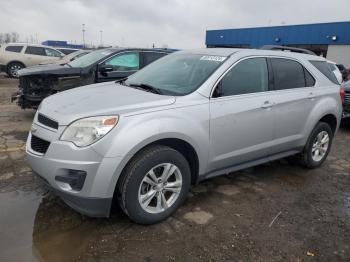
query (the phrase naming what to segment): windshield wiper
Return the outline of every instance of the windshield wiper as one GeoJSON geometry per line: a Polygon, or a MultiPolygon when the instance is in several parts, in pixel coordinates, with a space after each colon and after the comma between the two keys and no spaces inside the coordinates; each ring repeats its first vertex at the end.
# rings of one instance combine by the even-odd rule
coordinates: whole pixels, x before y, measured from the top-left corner
{"type": "Polygon", "coordinates": [[[144,90],[148,92],[151,92],[157,94],[162,94],[161,90],[160,89],[148,84],[139,83],[135,84],[137,83],[129,83],[127,84],[131,87],[134,87],[139,89],[144,90]]]}
{"type": "Polygon", "coordinates": [[[125,82],[128,78],[129,77],[124,77],[126,78],[119,79],[114,82],[119,84],[126,85],[124,84],[125,82]]]}

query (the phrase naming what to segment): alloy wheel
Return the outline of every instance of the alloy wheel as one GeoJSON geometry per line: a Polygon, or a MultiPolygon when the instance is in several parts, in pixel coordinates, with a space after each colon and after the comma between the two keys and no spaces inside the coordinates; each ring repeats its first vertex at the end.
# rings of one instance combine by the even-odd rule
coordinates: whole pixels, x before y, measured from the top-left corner
{"type": "Polygon", "coordinates": [[[160,213],[166,210],[174,204],[178,198],[180,194],[182,187],[182,175],[180,169],[176,165],[169,163],[163,163],[154,167],[146,174],[141,182],[139,189],[138,195],[138,199],[141,206],[143,210],[149,213],[160,213]]]}

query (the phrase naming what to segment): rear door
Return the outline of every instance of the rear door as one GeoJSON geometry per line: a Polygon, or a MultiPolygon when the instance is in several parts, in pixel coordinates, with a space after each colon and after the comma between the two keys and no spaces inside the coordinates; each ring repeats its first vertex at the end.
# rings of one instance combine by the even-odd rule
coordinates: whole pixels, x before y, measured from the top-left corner
{"type": "Polygon", "coordinates": [[[44,47],[34,46],[27,46],[25,51],[24,53],[25,55],[23,56],[25,63],[27,67],[30,66],[37,65],[41,62],[47,60],[46,52],[44,47]]]}
{"type": "Polygon", "coordinates": [[[271,148],[271,154],[275,154],[296,149],[300,149],[304,136],[303,132],[307,124],[307,119],[309,119],[309,115],[317,100],[317,88],[315,88],[315,79],[309,71],[299,62],[295,60],[286,58],[270,58],[269,62],[272,68],[273,74],[273,91],[270,99],[274,102],[273,111],[275,117],[274,130],[274,138],[273,145],[271,148]]]}
{"type": "Polygon", "coordinates": [[[98,65],[103,66],[107,65],[112,67],[113,69],[112,71],[103,73],[99,72],[97,73],[98,75],[97,79],[99,83],[100,82],[116,80],[121,79],[127,77],[136,72],[140,69],[140,53],[137,51],[129,51],[127,52],[119,53],[107,59],[98,65]]]}
{"type": "Polygon", "coordinates": [[[270,99],[268,67],[266,58],[260,57],[243,59],[230,69],[222,78],[214,90],[213,97],[210,101],[210,139],[211,147],[209,165],[210,171],[212,171],[260,159],[268,156],[270,143],[273,137],[273,124],[274,120],[271,108],[272,102],[270,99]]]}

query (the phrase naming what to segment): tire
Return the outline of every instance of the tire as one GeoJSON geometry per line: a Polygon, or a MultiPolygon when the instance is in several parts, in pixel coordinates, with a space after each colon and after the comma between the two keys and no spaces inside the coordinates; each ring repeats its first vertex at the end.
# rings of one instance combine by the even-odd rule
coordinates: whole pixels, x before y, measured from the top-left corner
{"type": "Polygon", "coordinates": [[[9,77],[13,78],[17,78],[18,76],[17,72],[19,72],[17,71],[26,67],[21,63],[19,62],[10,62],[12,63],[8,64],[7,69],[7,73],[9,77]]]}
{"type": "Polygon", "coordinates": [[[139,224],[153,224],[161,221],[165,219],[175,212],[178,208],[185,200],[191,184],[191,173],[189,164],[183,155],[179,152],[169,147],[165,146],[157,145],[148,148],[135,155],[131,162],[127,165],[120,178],[118,184],[118,196],[119,204],[122,209],[129,217],[133,221],[139,224]],[[170,170],[168,178],[165,177],[168,169],[170,170]]]}
{"type": "MultiPolygon", "coordinates": [[[[301,164],[305,167],[312,169],[321,166],[326,159],[330,151],[333,139],[333,133],[330,127],[327,123],[323,122],[319,122],[313,130],[310,135],[307,142],[301,155],[301,164]],[[327,147],[318,140],[318,136],[322,137],[321,133],[328,136],[328,143],[327,147]],[[319,154],[317,157],[317,151],[318,150],[319,154]],[[318,143],[318,147],[314,145],[318,143]]],[[[325,135],[321,140],[326,141],[325,135]]]]}

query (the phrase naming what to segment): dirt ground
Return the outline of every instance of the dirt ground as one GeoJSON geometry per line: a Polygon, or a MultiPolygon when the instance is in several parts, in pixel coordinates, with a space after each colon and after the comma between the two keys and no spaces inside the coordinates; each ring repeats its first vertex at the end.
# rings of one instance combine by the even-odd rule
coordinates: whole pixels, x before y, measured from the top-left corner
{"type": "Polygon", "coordinates": [[[45,187],[32,173],[25,161],[25,154],[23,148],[34,113],[31,109],[24,111],[8,101],[11,93],[16,91],[17,81],[0,76],[0,261],[350,261],[350,128],[341,128],[336,137],[331,154],[321,169],[307,170],[282,160],[209,180],[193,187],[185,205],[170,218],[159,224],[151,226],[142,226],[131,223],[125,215],[116,207],[110,219],[94,219],[83,216],[75,212],[49,191],[45,187]]]}

